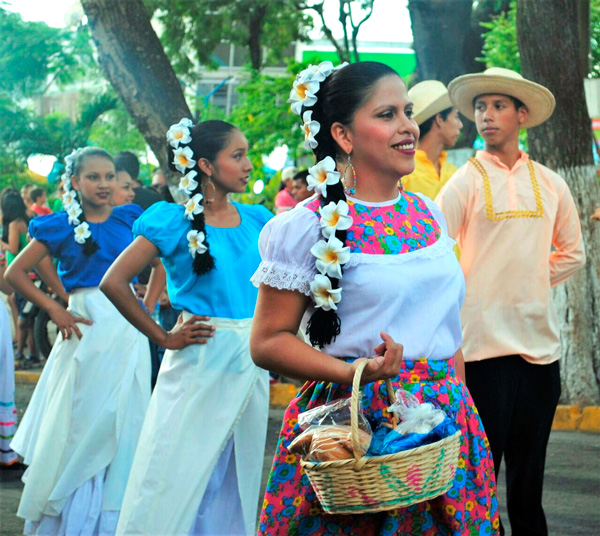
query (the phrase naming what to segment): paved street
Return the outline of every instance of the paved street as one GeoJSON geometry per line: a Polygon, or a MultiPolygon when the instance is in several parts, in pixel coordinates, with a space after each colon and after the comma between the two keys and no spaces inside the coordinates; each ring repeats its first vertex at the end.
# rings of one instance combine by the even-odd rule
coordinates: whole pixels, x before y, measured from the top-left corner
{"type": "MultiPolygon", "coordinates": [[[[554,431],[551,436],[547,459],[546,482],[544,504],[547,516],[551,536],[600,536],[600,435],[577,432],[566,432],[554,431]]],[[[0,471],[0,536],[16,536],[22,533],[22,524],[15,515],[22,486],[17,471],[0,471]]],[[[263,490],[276,443],[283,410],[273,409],[270,411],[267,447],[265,457],[265,469],[263,475],[263,490]]],[[[20,416],[32,393],[32,386],[21,384],[17,386],[17,403],[20,416]]],[[[504,487],[502,477],[499,485],[501,501],[503,503],[504,487]]],[[[507,515],[501,506],[501,511],[505,520],[507,515]]]]}

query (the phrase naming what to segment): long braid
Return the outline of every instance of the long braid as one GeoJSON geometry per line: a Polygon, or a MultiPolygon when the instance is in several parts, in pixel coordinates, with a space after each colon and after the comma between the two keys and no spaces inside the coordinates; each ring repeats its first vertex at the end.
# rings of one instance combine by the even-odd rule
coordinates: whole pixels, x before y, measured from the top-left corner
{"type": "MultiPolygon", "coordinates": [[[[318,66],[310,66],[297,76],[290,97],[292,111],[301,115],[304,121],[303,129],[306,136],[305,147],[313,149],[317,163],[316,168],[321,167],[328,171],[326,179],[323,169],[314,172],[319,176],[313,178],[311,186],[320,193],[321,227],[325,208],[338,211],[342,205],[347,214],[346,196],[342,180],[336,180],[335,175],[340,175],[331,168],[340,156],[344,154],[333,138],[331,129],[334,122],[350,127],[356,112],[368,98],[377,81],[384,76],[398,76],[396,72],[387,66],[374,62],[362,62],[334,69],[330,62],[324,62],[318,66]],[[319,130],[314,134],[313,129],[319,130]]],[[[321,348],[331,343],[341,333],[341,324],[336,305],[341,299],[341,278],[332,276],[329,270],[318,259],[316,268],[321,272],[310,285],[316,308],[307,325],[307,334],[312,345],[321,348]],[[328,294],[325,299],[322,294],[328,294]]],[[[351,217],[344,215],[344,225],[335,225],[334,236],[343,246],[335,245],[338,256],[338,268],[332,271],[337,274],[344,272],[342,266],[349,257],[349,249],[346,245],[347,230],[352,224],[351,217]]],[[[318,250],[324,247],[322,240],[310,251],[320,259],[318,250]]],[[[332,227],[325,224],[331,234],[332,227]]],[[[331,239],[332,235],[323,233],[331,239]]]]}

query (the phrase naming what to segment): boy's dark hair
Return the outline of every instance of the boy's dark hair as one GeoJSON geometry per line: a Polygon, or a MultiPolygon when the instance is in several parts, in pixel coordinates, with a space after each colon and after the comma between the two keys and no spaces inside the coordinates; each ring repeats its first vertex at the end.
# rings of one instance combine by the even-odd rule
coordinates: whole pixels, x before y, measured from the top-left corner
{"type": "Polygon", "coordinates": [[[301,180],[306,184],[308,185],[307,178],[308,174],[308,170],[302,170],[298,172],[293,176],[293,180],[301,180]]]}
{"type": "MultiPolygon", "coordinates": [[[[506,97],[512,101],[515,106],[517,110],[522,107],[526,107],[525,103],[513,96],[500,93],[499,95],[502,95],[506,97]]],[[[473,107],[475,107],[478,98],[486,94],[481,94],[474,97],[472,103],[473,107]]]]}
{"type": "Polygon", "coordinates": [[[126,171],[130,175],[132,179],[138,179],[140,167],[139,161],[136,155],[128,151],[122,151],[117,154],[114,158],[115,168],[116,166],[117,171],[126,171]]]}
{"type": "Polygon", "coordinates": [[[46,192],[43,188],[39,187],[35,187],[37,188],[32,189],[29,194],[32,203],[36,203],[37,199],[42,196],[47,194],[46,193],[46,192]]]}
{"type": "Polygon", "coordinates": [[[450,107],[437,113],[419,125],[420,134],[420,138],[423,138],[431,129],[433,125],[438,114],[441,115],[443,121],[446,121],[448,116],[452,111],[454,107],[450,107]]]}

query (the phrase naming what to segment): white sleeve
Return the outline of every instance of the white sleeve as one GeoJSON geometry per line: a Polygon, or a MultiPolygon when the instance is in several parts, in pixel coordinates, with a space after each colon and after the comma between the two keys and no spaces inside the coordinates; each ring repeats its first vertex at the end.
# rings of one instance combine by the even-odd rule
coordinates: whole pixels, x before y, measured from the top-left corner
{"type": "Polygon", "coordinates": [[[256,286],[263,284],[279,289],[295,290],[310,297],[310,284],[317,272],[315,264],[315,257],[310,253],[310,249],[321,237],[319,221],[317,215],[302,205],[291,210],[278,215],[270,220],[264,227],[259,238],[259,249],[262,261],[250,281],[256,286]]]}

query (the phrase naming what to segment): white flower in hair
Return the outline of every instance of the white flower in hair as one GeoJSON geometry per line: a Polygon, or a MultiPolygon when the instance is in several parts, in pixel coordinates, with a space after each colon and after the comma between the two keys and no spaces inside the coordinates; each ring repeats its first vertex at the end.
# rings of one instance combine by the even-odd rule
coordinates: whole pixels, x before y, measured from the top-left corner
{"type": "Polygon", "coordinates": [[[187,235],[189,251],[191,255],[195,258],[196,254],[202,254],[206,252],[208,248],[205,243],[205,233],[195,230],[190,230],[187,235]]]}
{"type": "Polygon", "coordinates": [[[174,159],[173,163],[179,172],[183,174],[185,173],[187,168],[193,168],[196,162],[193,158],[193,150],[189,147],[180,148],[173,150],[174,155],[174,159]]]}
{"type": "Polygon", "coordinates": [[[320,224],[322,228],[322,234],[327,238],[333,235],[338,230],[347,230],[352,226],[353,222],[352,217],[348,215],[349,211],[348,205],[345,201],[341,200],[336,204],[333,201],[324,207],[320,208],[321,219],[320,220],[320,224]]]}
{"type": "Polygon", "coordinates": [[[78,202],[73,202],[67,207],[68,223],[71,225],[78,225],[80,222],[79,217],[82,213],[82,210],[78,202]]]}
{"type": "Polygon", "coordinates": [[[307,150],[313,149],[317,147],[318,143],[315,138],[318,133],[320,129],[320,122],[312,120],[312,111],[309,110],[304,112],[303,117],[303,123],[302,128],[305,137],[304,146],[307,150]]]}
{"type": "Polygon", "coordinates": [[[338,70],[342,69],[350,64],[347,62],[343,62],[343,63],[335,67],[333,70],[338,70]]]}
{"type": "Polygon", "coordinates": [[[331,234],[327,242],[320,240],[311,248],[311,254],[317,258],[316,263],[316,268],[322,274],[341,279],[342,275],[341,266],[350,260],[350,247],[344,247],[343,242],[338,239],[334,234],[331,234]]]}
{"type": "Polygon", "coordinates": [[[186,126],[180,123],[172,125],[167,132],[167,139],[170,144],[173,148],[177,148],[181,144],[186,144],[190,143],[192,139],[190,133],[190,129],[186,126]]]}
{"type": "Polygon", "coordinates": [[[317,274],[314,279],[310,284],[310,288],[315,304],[315,308],[321,308],[326,311],[333,309],[336,310],[337,308],[336,304],[340,302],[342,288],[332,289],[332,285],[330,279],[323,275],[317,274]]]}
{"type": "Polygon", "coordinates": [[[319,82],[323,81],[333,72],[334,68],[332,61],[325,61],[317,65],[310,65],[304,70],[300,74],[305,76],[309,76],[311,80],[319,82]]]}
{"type": "Polygon", "coordinates": [[[204,211],[204,207],[201,203],[203,198],[202,194],[198,193],[188,200],[188,201],[185,205],[185,215],[188,219],[192,220],[196,214],[200,214],[204,211]]]}
{"type": "Polygon", "coordinates": [[[316,165],[309,168],[309,175],[307,176],[308,190],[313,190],[327,198],[327,186],[336,185],[340,180],[340,173],[336,169],[336,164],[333,158],[328,156],[316,164],[316,165]]]}
{"type": "Polygon", "coordinates": [[[63,206],[64,206],[66,210],[72,204],[76,201],[77,197],[76,192],[71,190],[67,190],[63,195],[62,198],[63,206]]]}
{"type": "Polygon", "coordinates": [[[192,127],[193,125],[193,123],[191,119],[187,118],[182,118],[179,122],[178,124],[183,126],[186,127],[192,127]]]}
{"type": "Polygon", "coordinates": [[[293,87],[290,93],[290,97],[288,101],[291,105],[292,112],[300,115],[302,106],[308,107],[312,106],[317,102],[317,98],[315,95],[319,89],[319,82],[311,79],[310,73],[303,72],[299,74],[293,84],[293,87]]]}
{"type": "Polygon", "coordinates": [[[197,175],[196,171],[192,170],[182,177],[179,184],[179,190],[184,192],[188,195],[191,195],[192,191],[195,190],[199,183],[194,179],[197,175]]]}
{"type": "Polygon", "coordinates": [[[80,244],[84,244],[87,238],[91,237],[91,232],[89,226],[87,222],[83,222],[74,229],[75,241],[80,244]]]}

